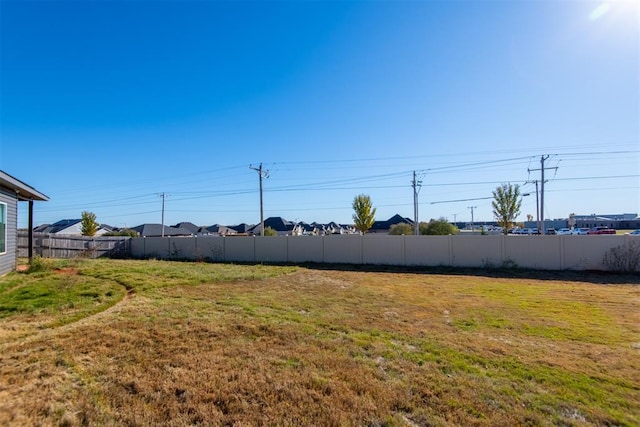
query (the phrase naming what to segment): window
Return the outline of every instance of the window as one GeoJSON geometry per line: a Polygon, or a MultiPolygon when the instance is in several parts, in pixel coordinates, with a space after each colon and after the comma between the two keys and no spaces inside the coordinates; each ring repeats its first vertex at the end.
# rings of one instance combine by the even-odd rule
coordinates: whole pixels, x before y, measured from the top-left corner
{"type": "Polygon", "coordinates": [[[4,203],[0,203],[0,253],[6,253],[7,229],[7,205],[4,203]]]}

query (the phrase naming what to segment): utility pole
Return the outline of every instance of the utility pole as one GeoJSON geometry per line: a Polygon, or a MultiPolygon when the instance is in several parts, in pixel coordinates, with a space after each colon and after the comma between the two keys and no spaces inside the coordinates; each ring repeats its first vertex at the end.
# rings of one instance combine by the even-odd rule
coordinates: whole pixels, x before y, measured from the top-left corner
{"type": "Polygon", "coordinates": [[[532,181],[527,181],[527,183],[534,183],[536,188],[536,225],[539,231],[541,228],[540,217],[539,200],[539,196],[538,185],[539,181],[538,180],[534,180],[532,181]]]}
{"type": "Polygon", "coordinates": [[[268,178],[269,174],[268,170],[264,170],[261,162],[258,168],[251,166],[249,168],[258,172],[259,180],[260,204],[260,214],[261,232],[261,236],[264,236],[264,228],[263,205],[263,178],[268,178]]]}
{"type": "Polygon", "coordinates": [[[474,226],[474,209],[478,208],[476,207],[478,206],[469,206],[471,207],[467,207],[471,210],[471,228],[473,232],[474,226]]]}
{"type": "Polygon", "coordinates": [[[418,192],[421,185],[423,181],[417,181],[416,177],[416,173],[417,172],[413,171],[413,178],[412,182],[414,201],[414,235],[419,235],[418,209],[418,192]]]}
{"type": "MultiPolygon", "coordinates": [[[[544,186],[545,182],[544,173],[546,169],[557,169],[557,167],[545,168],[544,162],[551,156],[547,155],[541,155],[540,160],[540,169],[528,169],[529,172],[534,171],[541,170],[540,191],[540,200],[539,209],[537,203],[538,217],[538,230],[540,234],[545,234],[544,215],[544,186]]],[[[536,197],[538,193],[538,187],[536,180],[536,197]]]]}
{"type": "Polygon", "coordinates": [[[162,215],[161,228],[162,226],[161,232],[161,236],[164,237],[164,224],[165,204],[165,199],[167,195],[164,192],[158,195],[161,197],[162,197],[162,215]]]}
{"type": "Polygon", "coordinates": [[[454,219],[454,224],[457,228],[457,213],[453,213],[452,215],[454,219]]]}
{"type": "Polygon", "coordinates": [[[541,230],[542,226],[540,221],[541,221],[539,205],[539,201],[538,184],[538,180],[534,180],[535,185],[536,189],[536,217],[537,227],[539,231],[541,230]]]}

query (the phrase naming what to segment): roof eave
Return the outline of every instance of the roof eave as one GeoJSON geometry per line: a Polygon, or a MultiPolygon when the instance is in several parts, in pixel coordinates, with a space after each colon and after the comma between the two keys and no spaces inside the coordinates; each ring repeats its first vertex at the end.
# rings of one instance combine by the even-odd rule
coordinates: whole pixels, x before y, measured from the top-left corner
{"type": "Polygon", "coordinates": [[[0,170],[0,186],[16,192],[18,200],[25,201],[31,200],[48,201],[49,197],[23,182],[0,170]]]}

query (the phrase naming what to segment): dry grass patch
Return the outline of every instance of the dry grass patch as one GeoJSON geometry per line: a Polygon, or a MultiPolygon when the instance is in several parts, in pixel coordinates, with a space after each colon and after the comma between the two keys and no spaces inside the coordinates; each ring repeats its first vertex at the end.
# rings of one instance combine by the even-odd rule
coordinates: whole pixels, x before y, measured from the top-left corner
{"type": "Polygon", "coordinates": [[[125,283],[135,293],[106,314],[22,338],[0,340],[0,424],[29,425],[373,425],[636,425],[640,423],[640,350],[633,345],[640,342],[640,287],[633,283],[608,286],[572,281],[498,278],[426,274],[359,272],[264,267],[239,274],[243,266],[229,266],[229,273],[211,273],[224,265],[153,263],[153,278],[138,284],[135,274],[142,264],[88,262],[76,266],[79,275],[125,283]],[[185,268],[182,284],[179,269],[185,268]]]}

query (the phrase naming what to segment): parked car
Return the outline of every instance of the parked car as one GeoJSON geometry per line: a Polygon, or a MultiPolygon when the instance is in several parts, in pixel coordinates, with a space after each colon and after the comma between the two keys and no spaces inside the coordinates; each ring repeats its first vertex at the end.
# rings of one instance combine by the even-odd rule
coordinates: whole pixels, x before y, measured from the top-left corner
{"type": "Polygon", "coordinates": [[[554,235],[558,234],[556,230],[553,228],[548,228],[550,229],[546,229],[545,232],[546,235],[554,235]]]}
{"type": "Polygon", "coordinates": [[[572,232],[573,235],[587,235],[589,230],[590,229],[584,228],[574,228],[572,232]]]}
{"type": "Polygon", "coordinates": [[[569,228],[561,228],[556,231],[556,234],[561,235],[570,235],[572,234],[572,230],[569,228]]]}
{"type": "Polygon", "coordinates": [[[640,236],[640,229],[636,229],[638,230],[634,230],[628,233],[626,233],[626,234],[634,236],[640,236]]]}
{"type": "Polygon", "coordinates": [[[616,234],[616,230],[607,227],[601,226],[597,226],[599,227],[590,228],[592,229],[588,230],[587,234],[602,235],[607,234],[616,234]]]}

